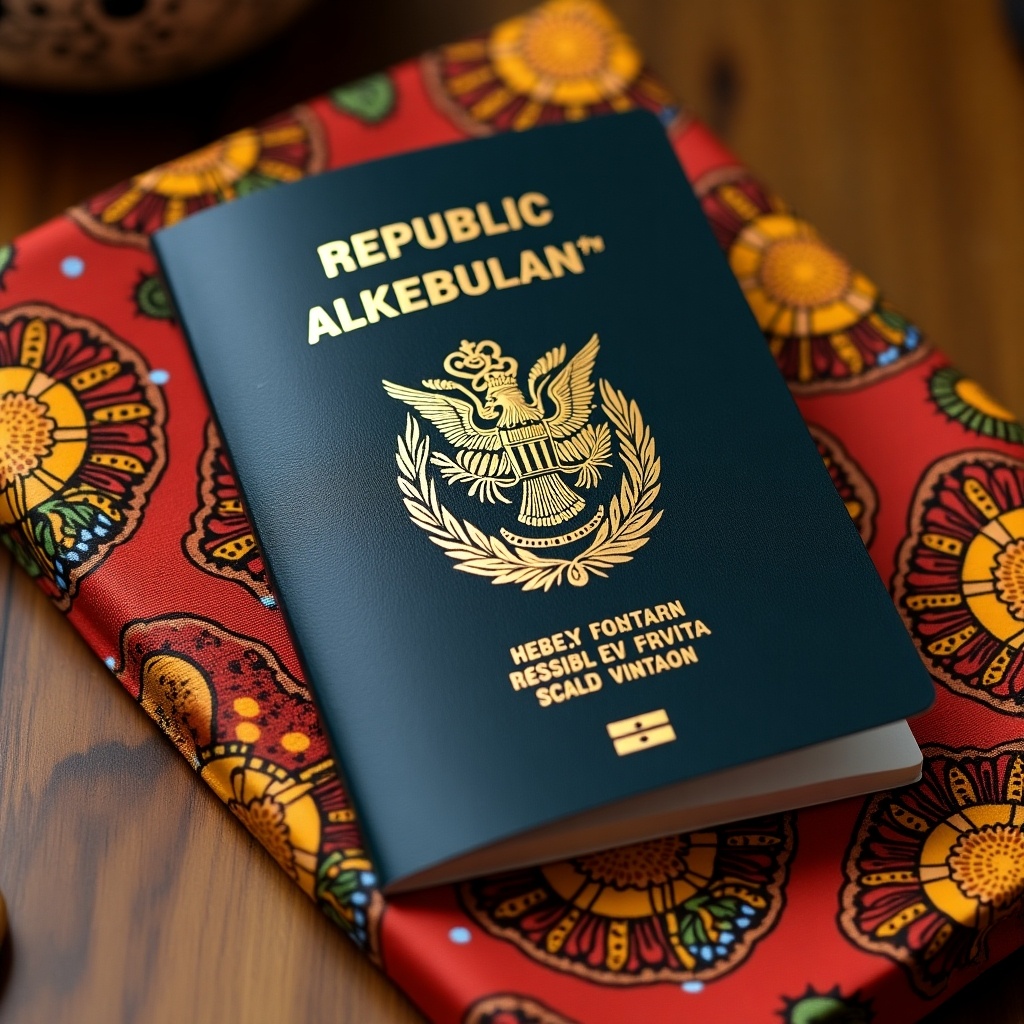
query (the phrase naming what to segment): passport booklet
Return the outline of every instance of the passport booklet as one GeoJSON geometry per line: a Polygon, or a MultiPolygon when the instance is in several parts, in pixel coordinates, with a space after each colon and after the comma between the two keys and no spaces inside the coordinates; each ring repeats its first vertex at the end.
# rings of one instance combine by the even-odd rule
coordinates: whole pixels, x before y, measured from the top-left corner
{"type": "MultiPolygon", "coordinates": [[[[153,237],[156,251],[244,493],[245,502],[385,889],[396,892],[912,782],[920,773],[921,755],[904,720],[932,703],[932,684],[795,407],[737,282],[715,240],[656,117],[637,111],[444,146],[323,174],[201,212],[153,237]]],[[[732,256],[753,263],[770,244],[770,218],[760,218],[732,256]]],[[[813,260],[815,250],[796,239],[771,246],[772,259],[813,260]]]]}

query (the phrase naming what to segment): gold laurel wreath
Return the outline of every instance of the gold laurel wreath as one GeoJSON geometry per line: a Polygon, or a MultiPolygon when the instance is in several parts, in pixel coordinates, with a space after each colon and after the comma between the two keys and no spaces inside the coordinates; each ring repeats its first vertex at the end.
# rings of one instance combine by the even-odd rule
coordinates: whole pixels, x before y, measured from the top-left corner
{"type": "Polygon", "coordinates": [[[490,578],[493,584],[518,584],[524,591],[548,589],[565,581],[582,588],[593,574],[605,577],[612,566],[632,560],[633,553],[646,544],[650,533],[662,517],[663,511],[651,508],[660,490],[661,460],[656,454],[654,438],[642,418],[638,406],[602,379],[600,385],[603,411],[615,428],[624,469],[619,493],[610,500],[607,516],[597,529],[589,546],[573,558],[543,557],[523,548],[512,548],[499,538],[485,533],[467,520],[460,520],[438,501],[435,479],[427,475],[430,444],[429,436],[421,433],[419,421],[408,413],[405,436],[399,436],[396,457],[399,470],[397,481],[411,520],[455,561],[457,570],[490,578]]]}

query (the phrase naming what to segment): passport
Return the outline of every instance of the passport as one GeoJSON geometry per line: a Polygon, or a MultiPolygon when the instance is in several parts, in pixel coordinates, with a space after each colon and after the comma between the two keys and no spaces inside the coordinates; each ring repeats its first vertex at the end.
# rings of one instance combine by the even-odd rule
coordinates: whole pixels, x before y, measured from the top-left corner
{"type": "Polygon", "coordinates": [[[932,684],[801,419],[656,117],[632,112],[450,145],[330,172],[202,212],[154,236],[155,250],[239,480],[284,615],[296,642],[385,891],[407,889],[914,781],[921,757],[903,720],[931,704],[932,684]]]}

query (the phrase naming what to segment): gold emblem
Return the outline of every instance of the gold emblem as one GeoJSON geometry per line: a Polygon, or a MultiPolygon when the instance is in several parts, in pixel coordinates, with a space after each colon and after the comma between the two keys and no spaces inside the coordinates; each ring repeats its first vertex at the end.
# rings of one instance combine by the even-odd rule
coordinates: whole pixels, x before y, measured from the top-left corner
{"type": "Polygon", "coordinates": [[[604,576],[613,565],[630,561],[663,515],[652,506],[660,490],[660,459],[637,405],[603,379],[599,381],[603,422],[593,423],[595,385],[592,376],[600,342],[596,334],[567,363],[565,344],[549,350],[528,373],[526,395],[518,383],[518,362],[493,341],[464,342],[443,361],[449,377],[421,381],[426,391],[382,381],[387,394],[408,404],[436,427],[456,452],[455,456],[432,450],[417,418],[409,413],[397,450],[398,484],[411,520],[453,559],[457,570],[490,578],[494,584],[517,584],[525,590],[548,589],[565,581],[583,587],[593,574],[604,576]],[[503,527],[499,537],[487,534],[467,520],[460,520],[439,501],[430,465],[451,485],[465,485],[470,496],[491,504],[514,504],[506,492],[520,492],[517,522],[532,529],[560,531],[524,537],[503,527]],[[611,468],[612,440],[609,423],[614,430],[624,473],[617,493],[587,519],[573,526],[588,506],[582,492],[598,487],[602,469],[611,468]],[[570,557],[540,556],[534,551],[576,544],[590,537],[587,548],[570,557]],[[451,377],[469,381],[469,388],[451,377]]]}

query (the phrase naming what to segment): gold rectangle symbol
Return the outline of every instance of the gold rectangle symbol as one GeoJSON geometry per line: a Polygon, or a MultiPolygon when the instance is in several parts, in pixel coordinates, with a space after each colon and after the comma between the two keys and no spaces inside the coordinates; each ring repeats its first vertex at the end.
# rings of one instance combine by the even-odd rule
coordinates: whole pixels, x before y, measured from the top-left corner
{"type": "Polygon", "coordinates": [[[652,747],[675,741],[677,737],[664,708],[607,724],[606,729],[613,743],[618,756],[625,756],[652,747]]]}

